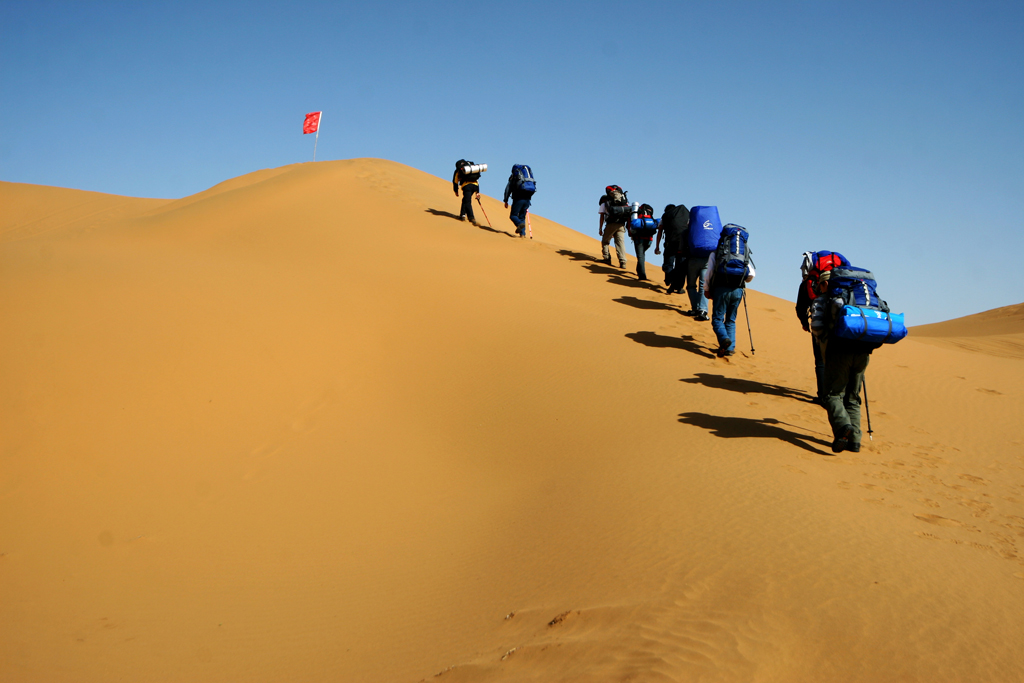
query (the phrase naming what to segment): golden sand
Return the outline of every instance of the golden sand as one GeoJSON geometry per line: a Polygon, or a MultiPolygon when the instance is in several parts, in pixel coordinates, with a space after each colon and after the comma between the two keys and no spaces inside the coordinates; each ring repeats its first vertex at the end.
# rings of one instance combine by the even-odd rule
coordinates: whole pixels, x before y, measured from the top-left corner
{"type": "Polygon", "coordinates": [[[1024,365],[1024,318],[993,313],[913,330],[907,341],[875,352],[867,374],[875,439],[857,454],[832,455],[826,415],[809,401],[813,387],[812,349],[788,302],[753,291],[748,296],[757,352],[751,356],[742,317],[736,357],[716,360],[711,326],[680,315],[686,304],[600,263],[597,241],[534,215],[534,240],[517,239],[498,200],[483,198],[494,229],[461,223],[449,181],[388,161],[364,159],[297,165],[253,173],[179,201],[137,199],[0,182],[0,681],[1024,681],[1024,365]]]}

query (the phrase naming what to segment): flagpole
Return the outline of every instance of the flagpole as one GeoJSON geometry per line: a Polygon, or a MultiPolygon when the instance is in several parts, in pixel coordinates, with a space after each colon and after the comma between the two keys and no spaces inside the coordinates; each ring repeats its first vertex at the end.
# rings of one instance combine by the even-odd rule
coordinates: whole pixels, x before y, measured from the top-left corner
{"type": "Polygon", "coordinates": [[[322,122],[322,110],[318,119],[317,131],[315,138],[314,152],[313,157],[313,162],[315,162],[316,146],[317,148],[319,129],[320,125],[322,122]]]}

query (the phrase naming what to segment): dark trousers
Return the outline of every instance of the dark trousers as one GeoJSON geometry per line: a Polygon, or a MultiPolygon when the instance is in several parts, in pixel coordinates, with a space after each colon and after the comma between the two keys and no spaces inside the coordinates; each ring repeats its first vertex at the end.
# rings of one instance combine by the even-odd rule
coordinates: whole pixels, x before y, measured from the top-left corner
{"type": "Polygon", "coordinates": [[[651,239],[641,238],[633,238],[637,260],[637,275],[640,280],[646,280],[645,259],[645,254],[651,243],[651,239]]]}
{"type": "Polygon", "coordinates": [[[460,212],[460,217],[468,217],[471,221],[475,222],[475,218],[473,210],[472,201],[473,195],[479,190],[479,186],[475,184],[469,184],[462,187],[462,200],[460,212]]]}
{"type": "Polygon", "coordinates": [[[526,214],[531,204],[530,198],[513,198],[510,213],[510,219],[516,226],[516,233],[523,236],[526,236],[526,214]]]}
{"type": "Polygon", "coordinates": [[[849,441],[854,444],[860,444],[862,435],[860,426],[861,406],[860,394],[864,376],[870,357],[870,353],[851,353],[829,349],[825,356],[824,376],[826,389],[825,406],[834,437],[839,439],[849,426],[854,430],[849,441]]]}
{"type": "Polygon", "coordinates": [[[825,384],[825,356],[826,340],[817,338],[811,335],[812,347],[815,366],[816,388],[816,394],[819,400],[823,402],[827,394],[827,388],[825,384]]]}

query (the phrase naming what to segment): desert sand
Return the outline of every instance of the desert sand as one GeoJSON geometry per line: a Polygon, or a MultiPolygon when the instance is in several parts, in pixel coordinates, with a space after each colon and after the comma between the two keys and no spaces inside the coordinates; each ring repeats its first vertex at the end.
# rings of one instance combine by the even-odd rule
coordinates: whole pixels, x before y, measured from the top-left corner
{"type": "MultiPolygon", "coordinates": [[[[912,330],[907,340],[875,352],[867,376],[874,439],[860,453],[832,456],[825,412],[813,404],[811,345],[788,302],[749,290],[754,355],[741,311],[736,357],[716,360],[711,326],[681,315],[685,297],[666,295],[600,262],[597,241],[534,215],[534,240],[517,240],[499,200],[483,198],[493,229],[460,222],[450,182],[390,161],[363,159],[296,165],[253,173],[177,201],[129,198],[0,182],[0,681],[1024,681],[1024,320],[1019,306],[912,330]]],[[[505,178],[484,174],[483,193],[500,194],[505,178]]]]}

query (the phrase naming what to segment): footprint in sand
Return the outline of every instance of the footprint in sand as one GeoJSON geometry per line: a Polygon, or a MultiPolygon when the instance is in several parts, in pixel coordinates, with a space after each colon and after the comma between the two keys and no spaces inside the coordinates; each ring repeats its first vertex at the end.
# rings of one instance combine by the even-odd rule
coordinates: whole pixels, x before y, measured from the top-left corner
{"type": "Polygon", "coordinates": [[[891,493],[894,492],[890,489],[883,487],[867,483],[863,483],[859,485],[866,489],[891,493]]]}
{"type": "Polygon", "coordinates": [[[968,474],[958,474],[958,477],[967,481],[971,482],[985,485],[989,484],[989,481],[981,477],[976,476],[968,474]]]}
{"type": "Polygon", "coordinates": [[[986,388],[977,388],[977,391],[984,393],[995,395],[1003,395],[1001,392],[994,390],[986,388]]]}
{"type": "Polygon", "coordinates": [[[965,524],[956,520],[946,518],[936,515],[924,513],[915,513],[913,516],[922,521],[939,526],[950,527],[957,527],[980,533],[980,530],[975,527],[965,524]]]}

